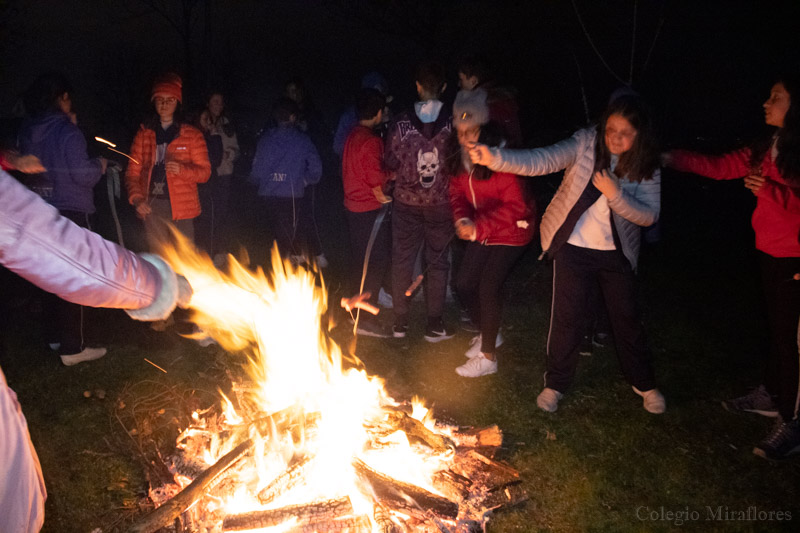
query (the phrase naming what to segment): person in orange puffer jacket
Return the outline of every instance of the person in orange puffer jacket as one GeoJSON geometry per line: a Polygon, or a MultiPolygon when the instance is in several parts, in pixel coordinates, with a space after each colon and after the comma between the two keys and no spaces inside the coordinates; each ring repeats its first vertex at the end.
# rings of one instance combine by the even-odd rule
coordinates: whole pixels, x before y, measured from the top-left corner
{"type": "MultiPolygon", "coordinates": [[[[154,85],[151,98],[155,108],[155,115],[141,125],[134,139],[130,152],[133,159],[128,166],[125,178],[129,201],[136,209],[138,216],[148,222],[152,221],[151,214],[170,221],[191,241],[194,237],[193,219],[201,213],[197,184],[209,181],[211,170],[205,139],[197,128],[181,122],[182,80],[175,74],[170,74],[157,80],[154,85]]],[[[147,224],[149,236],[152,236],[152,224],[147,224]]]]}

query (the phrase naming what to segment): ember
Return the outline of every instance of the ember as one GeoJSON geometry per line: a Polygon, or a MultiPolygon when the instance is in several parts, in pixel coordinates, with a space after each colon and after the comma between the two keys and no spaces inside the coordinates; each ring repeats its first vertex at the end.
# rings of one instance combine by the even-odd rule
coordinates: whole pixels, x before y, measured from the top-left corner
{"type": "Polygon", "coordinates": [[[269,277],[260,270],[252,273],[231,259],[228,273],[218,272],[207,257],[200,256],[179,237],[177,244],[162,251],[164,257],[189,280],[195,292],[191,303],[196,323],[228,351],[245,352],[249,361],[247,383],[234,383],[237,404],[224,397],[221,413],[195,413],[192,424],[179,437],[175,454],[167,461],[175,483],[150,488],[157,509],[137,523],[130,531],[152,531],[169,526],[184,531],[335,531],[339,532],[480,531],[484,527],[488,511],[527,500],[516,471],[490,458],[503,439],[497,427],[465,431],[433,421],[432,413],[419,402],[400,404],[387,395],[380,379],[368,375],[357,358],[345,356],[321,326],[328,299],[324,290],[316,286],[314,273],[281,260],[273,249],[273,271],[269,277]]]}

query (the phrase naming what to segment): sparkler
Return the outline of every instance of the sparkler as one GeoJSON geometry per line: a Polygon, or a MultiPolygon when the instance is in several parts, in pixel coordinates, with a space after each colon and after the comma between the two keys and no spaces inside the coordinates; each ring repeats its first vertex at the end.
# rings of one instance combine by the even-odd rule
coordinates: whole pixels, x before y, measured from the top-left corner
{"type": "Polygon", "coordinates": [[[95,140],[102,143],[106,144],[108,149],[124,156],[138,165],[140,163],[135,159],[129,155],[121,151],[115,149],[117,145],[109,141],[100,137],[94,136],[95,140]]]}

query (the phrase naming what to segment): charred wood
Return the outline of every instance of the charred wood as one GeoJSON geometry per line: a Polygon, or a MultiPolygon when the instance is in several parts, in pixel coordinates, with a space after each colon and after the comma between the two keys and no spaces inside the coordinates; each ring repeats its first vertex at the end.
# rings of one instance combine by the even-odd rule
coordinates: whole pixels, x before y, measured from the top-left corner
{"type": "MultiPolygon", "coordinates": [[[[339,518],[353,513],[353,508],[348,497],[323,501],[313,503],[288,506],[272,510],[250,512],[226,517],[223,522],[223,531],[237,531],[273,527],[294,519],[301,526],[313,523],[329,523],[339,518]]],[[[324,531],[340,531],[340,529],[324,529],[324,531]]]]}
{"type": "Polygon", "coordinates": [[[261,504],[265,505],[271,502],[278,497],[290,490],[302,481],[312,462],[312,457],[306,456],[294,463],[259,492],[258,497],[261,504]]]}
{"type": "Polygon", "coordinates": [[[494,425],[482,428],[473,428],[453,432],[452,437],[458,447],[468,447],[472,448],[487,447],[498,447],[502,445],[502,432],[497,425],[494,425]]]}
{"type": "Polygon", "coordinates": [[[359,477],[370,483],[377,498],[385,502],[392,502],[391,506],[396,503],[406,503],[409,499],[421,508],[429,510],[436,515],[448,519],[455,519],[458,514],[458,505],[450,500],[432,493],[420,487],[394,479],[373,469],[358,458],[352,463],[359,477]]]}
{"type": "Polygon", "coordinates": [[[129,529],[129,533],[152,533],[161,528],[170,525],[176,517],[195,503],[217,484],[221,481],[225,472],[243,458],[251,450],[253,443],[252,439],[247,439],[223,457],[199,476],[190,484],[174,497],[155,510],[138,521],[129,529]]]}
{"type": "Polygon", "coordinates": [[[443,453],[455,451],[455,444],[447,437],[431,431],[425,427],[423,423],[400,411],[388,412],[388,423],[396,429],[404,431],[411,441],[416,441],[421,442],[429,447],[438,453],[443,453]]]}

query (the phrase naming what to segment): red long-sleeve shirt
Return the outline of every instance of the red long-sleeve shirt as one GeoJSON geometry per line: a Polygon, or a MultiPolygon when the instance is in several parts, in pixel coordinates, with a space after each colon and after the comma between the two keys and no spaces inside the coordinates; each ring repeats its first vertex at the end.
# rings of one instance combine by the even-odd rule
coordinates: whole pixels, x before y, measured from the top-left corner
{"type": "Polygon", "coordinates": [[[344,148],[342,163],[342,171],[344,194],[344,207],[351,212],[365,212],[380,209],[381,203],[375,198],[372,188],[385,185],[390,175],[383,169],[383,143],[380,137],[369,128],[358,124],[348,136],[344,148]]]}
{"type": "MultiPolygon", "coordinates": [[[[769,149],[760,164],[760,174],[767,179],[757,194],[757,203],[751,220],[755,235],[757,249],[774,257],[800,257],[800,209],[799,184],[790,183],[782,177],[769,149]]],[[[671,166],[677,170],[696,174],[718,180],[725,180],[742,178],[752,173],[751,151],[748,147],[740,150],[719,156],[709,156],[681,150],[671,151],[672,159],[671,166]]]]}

